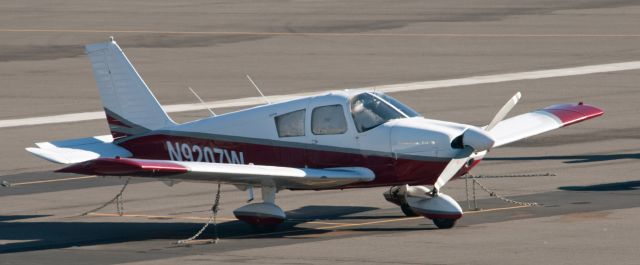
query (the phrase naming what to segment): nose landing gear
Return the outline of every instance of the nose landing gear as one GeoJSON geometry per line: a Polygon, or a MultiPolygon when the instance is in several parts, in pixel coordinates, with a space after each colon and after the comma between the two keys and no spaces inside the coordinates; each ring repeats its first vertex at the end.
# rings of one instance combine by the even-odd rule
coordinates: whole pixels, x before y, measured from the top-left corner
{"type": "Polygon", "coordinates": [[[406,185],[399,187],[393,187],[388,191],[383,194],[386,200],[400,206],[405,215],[410,216],[415,216],[420,215],[432,220],[437,227],[441,229],[448,229],[453,227],[458,219],[462,217],[463,213],[462,209],[458,203],[451,197],[434,189],[432,190],[423,186],[412,186],[406,185]]]}

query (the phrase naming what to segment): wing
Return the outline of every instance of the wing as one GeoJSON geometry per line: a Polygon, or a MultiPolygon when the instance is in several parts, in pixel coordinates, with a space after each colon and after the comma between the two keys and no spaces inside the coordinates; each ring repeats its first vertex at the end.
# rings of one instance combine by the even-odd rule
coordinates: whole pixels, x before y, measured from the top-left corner
{"type": "Polygon", "coordinates": [[[489,133],[496,141],[494,147],[500,146],[542,133],[600,116],[605,112],[601,109],[593,106],[580,104],[560,104],[551,106],[532,112],[516,116],[505,120],[497,124],[489,133]]]}
{"type": "Polygon", "coordinates": [[[334,168],[320,169],[235,164],[172,161],[166,160],[154,160],[123,158],[100,158],[74,164],[57,171],[61,172],[107,176],[126,176],[149,177],[153,178],[203,182],[219,182],[245,185],[249,184],[258,186],[265,185],[274,185],[281,189],[319,189],[337,187],[356,182],[365,182],[374,180],[375,176],[373,172],[367,168],[357,167],[334,168]]]}
{"type": "Polygon", "coordinates": [[[132,155],[129,151],[119,146],[112,143],[113,139],[111,135],[105,135],[86,138],[48,142],[35,143],[39,147],[29,147],[25,149],[34,155],[52,162],[63,164],[70,164],[82,162],[97,158],[112,157],[131,157],[132,155]]]}

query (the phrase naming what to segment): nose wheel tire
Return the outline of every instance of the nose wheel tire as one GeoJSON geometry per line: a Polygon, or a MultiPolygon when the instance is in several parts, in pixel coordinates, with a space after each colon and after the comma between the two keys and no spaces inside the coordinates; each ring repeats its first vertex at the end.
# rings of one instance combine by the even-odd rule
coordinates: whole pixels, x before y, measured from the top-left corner
{"type": "Polygon", "coordinates": [[[402,203],[401,202],[400,207],[402,211],[405,215],[405,216],[410,217],[414,217],[419,215],[413,211],[410,206],[406,203],[402,203]]]}
{"type": "Polygon", "coordinates": [[[441,218],[436,218],[432,219],[433,223],[440,229],[449,229],[455,226],[457,219],[441,218]]]}

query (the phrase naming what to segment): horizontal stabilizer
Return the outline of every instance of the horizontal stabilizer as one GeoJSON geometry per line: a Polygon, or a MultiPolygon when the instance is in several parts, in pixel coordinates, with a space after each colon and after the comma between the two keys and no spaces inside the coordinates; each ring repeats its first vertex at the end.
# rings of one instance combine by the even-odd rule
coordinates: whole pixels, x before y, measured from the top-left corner
{"type": "Polygon", "coordinates": [[[279,188],[294,189],[306,189],[311,188],[316,189],[336,187],[356,182],[374,181],[375,176],[373,172],[367,168],[355,167],[319,169],[252,165],[173,161],[167,160],[156,160],[121,158],[101,158],[75,164],[56,171],[89,175],[116,176],[130,176],[147,177],[202,182],[220,182],[232,184],[248,184],[256,186],[267,185],[275,185],[279,188]]]}
{"type": "Polygon", "coordinates": [[[116,157],[129,157],[133,155],[126,149],[112,143],[113,139],[111,135],[104,135],[85,138],[59,141],[35,143],[39,147],[29,147],[25,149],[34,155],[52,162],[63,164],[73,164],[99,158],[116,157]]]}
{"type": "Polygon", "coordinates": [[[532,112],[516,116],[505,120],[497,124],[489,133],[496,141],[494,147],[500,146],[529,137],[576,123],[603,115],[604,111],[597,107],[580,103],[578,104],[560,104],[551,106],[532,112]]]}

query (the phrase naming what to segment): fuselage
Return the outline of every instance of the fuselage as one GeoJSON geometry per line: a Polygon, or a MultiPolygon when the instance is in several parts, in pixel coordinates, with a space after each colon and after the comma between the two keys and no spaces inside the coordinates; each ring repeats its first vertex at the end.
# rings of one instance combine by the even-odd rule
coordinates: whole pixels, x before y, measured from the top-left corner
{"type": "MultiPolygon", "coordinates": [[[[412,185],[432,185],[450,160],[462,151],[451,142],[474,126],[434,120],[407,113],[412,110],[401,111],[407,106],[390,103],[391,99],[386,100],[377,94],[336,91],[317,96],[261,106],[152,131],[141,135],[116,139],[117,143],[130,151],[135,158],[222,163],[230,163],[280,166],[301,168],[364,167],[371,169],[376,175],[375,181],[355,183],[340,188],[387,186],[407,184],[412,185]]],[[[461,169],[458,175],[463,174],[475,166],[482,156],[478,154],[474,161],[461,169]]]]}

